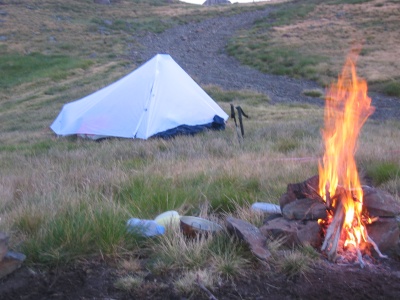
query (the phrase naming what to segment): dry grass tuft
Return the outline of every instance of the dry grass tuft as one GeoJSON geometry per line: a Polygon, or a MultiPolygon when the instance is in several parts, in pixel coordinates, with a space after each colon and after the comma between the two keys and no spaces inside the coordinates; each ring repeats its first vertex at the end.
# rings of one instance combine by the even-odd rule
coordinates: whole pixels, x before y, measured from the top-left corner
{"type": "Polygon", "coordinates": [[[218,281],[218,277],[213,273],[208,270],[196,270],[184,272],[180,278],[174,282],[174,286],[177,291],[182,294],[188,295],[189,294],[198,294],[200,290],[199,283],[205,287],[210,290],[214,289],[218,281]]]}
{"type": "Polygon", "coordinates": [[[280,272],[287,276],[287,278],[291,279],[295,277],[302,276],[306,277],[308,273],[312,271],[310,258],[299,251],[294,250],[292,251],[285,251],[283,255],[280,259],[275,262],[277,267],[280,272]]]}
{"type": "Polygon", "coordinates": [[[144,281],[144,278],[139,276],[135,276],[127,275],[129,276],[122,277],[117,280],[114,284],[115,287],[119,289],[124,291],[131,292],[139,291],[144,281]]]}
{"type": "Polygon", "coordinates": [[[396,43],[400,38],[400,33],[397,29],[400,25],[400,9],[399,2],[377,0],[356,4],[344,4],[336,5],[318,4],[305,20],[289,25],[274,27],[270,44],[281,44],[290,49],[298,49],[299,52],[310,55],[316,54],[330,59],[320,62],[316,67],[324,78],[325,83],[329,83],[340,71],[346,53],[356,44],[361,45],[361,55],[358,61],[358,73],[371,82],[384,81],[399,77],[398,72],[400,62],[395,58],[400,56],[400,50],[396,43]]]}

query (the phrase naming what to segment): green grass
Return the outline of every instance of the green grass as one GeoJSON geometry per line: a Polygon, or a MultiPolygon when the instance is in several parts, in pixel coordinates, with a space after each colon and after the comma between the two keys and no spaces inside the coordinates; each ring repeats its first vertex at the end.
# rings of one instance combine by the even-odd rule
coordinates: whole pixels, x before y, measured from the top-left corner
{"type": "Polygon", "coordinates": [[[291,138],[289,139],[281,139],[274,145],[273,149],[276,151],[286,154],[294,150],[300,146],[299,142],[291,138]]]}
{"type": "Polygon", "coordinates": [[[92,18],[91,23],[95,24],[114,34],[118,34],[120,32],[128,33],[132,34],[140,32],[147,32],[160,33],[164,31],[175,24],[177,24],[170,19],[150,18],[138,20],[133,19],[131,20],[122,19],[110,20],[105,20],[101,18],[92,18]]]}
{"type": "Polygon", "coordinates": [[[385,84],[384,85],[382,91],[386,94],[390,96],[399,97],[400,99],[400,82],[398,81],[391,81],[385,84]]]}
{"type": "Polygon", "coordinates": [[[392,162],[373,162],[366,165],[366,175],[371,178],[374,184],[374,185],[378,186],[396,178],[400,176],[400,166],[398,163],[392,162]]]}
{"type": "MultiPolygon", "coordinates": [[[[298,1],[275,5],[275,10],[271,11],[267,17],[256,20],[251,28],[240,32],[230,40],[226,48],[227,52],[243,63],[265,73],[289,76],[295,78],[303,78],[313,80],[325,86],[337,78],[337,63],[339,59],[331,54],[338,49],[351,49],[351,42],[346,40],[349,33],[349,28],[339,29],[337,33],[332,33],[328,25],[319,25],[315,20],[321,18],[320,5],[327,4],[338,7],[338,12],[349,14],[348,4],[353,5],[371,2],[363,0],[323,1],[313,0],[315,1],[298,1]],[[340,35],[337,43],[330,46],[330,42],[324,42],[323,36],[333,35],[340,35]],[[310,36],[310,42],[307,38],[307,27],[316,34],[310,36]],[[299,28],[295,28],[297,24],[301,24],[299,28]],[[315,28],[320,26],[320,30],[315,30],[315,28]],[[289,27],[293,25],[293,31],[289,27]]],[[[383,22],[383,17],[371,15],[364,20],[361,16],[357,16],[358,21],[352,25],[354,31],[360,31],[359,37],[368,34],[362,31],[369,27],[378,35],[382,32],[394,32],[398,26],[393,21],[383,22]]],[[[391,96],[400,97],[400,91],[398,81],[389,79],[393,74],[387,76],[383,71],[380,76],[384,78],[379,80],[375,78],[368,80],[371,84],[371,90],[379,91],[391,96]],[[380,84],[375,84],[375,81],[380,81],[380,84]]],[[[362,48],[359,55],[369,59],[379,51],[378,46],[371,44],[362,48]]],[[[366,75],[374,70],[371,66],[367,71],[366,75]]],[[[347,50],[342,50],[340,55],[345,56],[347,50]]],[[[331,18],[333,12],[324,18],[331,18]]],[[[366,37],[371,38],[372,34],[366,37]]]]}
{"type": "Polygon", "coordinates": [[[270,44],[268,31],[275,26],[280,26],[296,22],[305,18],[316,7],[312,0],[311,3],[298,4],[295,6],[285,4],[278,7],[276,11],[271,12],[267,18],[257,20],[252,29],[237,36],[230,40],[227,47],[228,53],[238,59],[243,63],[253,67],[263,72],[272,74],[306,78],[316,80],[318,75],[315,66],[326,58],[317,54],[311,55],[299,52],[298,50],[270,44]]]}
{"type": "Polygon", "coordinates": [[[314,89],[312,90],[307,90],[303,91],[303,94],[306,96],[317,98],[321,98],[324,94],[323,91],[322,91],[318,89],[314,89]]]}
{"type": "Polygon", "coordinates": [[[207,86],[203,89],[216,101],[219,102],[228,102],[237,104],[243,101],[250,105],[266,104],[271,100],[264,94],[257,92],[248,90],[240,91],[230,90],[232,91],[226,91],[217,86],[207,86]]]}
{"type": "Polygon", "coordinates": [[[8,88],[42,78],[47,78],[54,81],[58,81],[64,79],[69,75],[71,70],[79,68],[86,69],[93,63],[89,60],[84,60],[62,55],[44,55],[40,53],[33,53],[28,55],[12,54],[3,54],[0,58],[0,70],[2,74],[7,74],[7,76],[1,76],[0,83],[0,88],[8,88]]]}
{"type": "Polygon", "coordinates": [[[37,264],[44,264],[48,266],[62,265],[81,258],[85,256],[94,254],[111,255],[119,251],[119,248],[131,249],[140,238],[132,234],[128,234],[125,225],[126,214],[115,211],[115,208],[107,207],[98,203],[95,208],[84,204],[68,208],[64,211],[57,214],[51,219],[47,220],[49,216],[43,216],[36,218],[36,222],[26,220],[31,216],[22,215],[15,225],[15,230],[30,234],[32,239],[24,243],[21,250],[25,253],[29,253],[28,260],[37,264]]]}
{"type": "Polygon", "coordinates": [[[136,177],[131,181],[123,185],[118,193],[116,200],[120,203],[128,205],[132,213],[139,215],[145,218],[151,218],[157,215],[158,212],[170,210],[183,205],[184,204],[193,206],[190,212],[194,214],[198,213],[196,204],[207,199],[214,211],[231,211],[234,207],[234,202],[241,202],[245,199],[256,199],[261,198],[264,193],[259,179],[255,178],[242,179],[238,177],[225,174],[221,174],[214,178],[200,175],[190,178],[173,179],[155,176],[151,177],[136,177]],[[140,210],[141,207],[146,207],[145,211],[140,210]]]}
{"type": "Polygon", "coordinates": [[[199,236],[195,238],[185,238],[179,231],[179,227],[172,230],[168,230],[166,235],[160,237],[159,239],[151,241],[153,251],[149,263],[149,267],[156,272],[169,272],[172,270],[182,270],[189,271],[204,270],[208,269],[213,274],[229,279],[234,279],[245,275],[248,269],[253,263],[251,256],[246,246],[236,239],[230,236],[224,231],[214,235],[204,236],[199,236]]]}
{"type": "MultiPolygon", "coordinates": [[[[0,88],[4,91],[0,109],[2,129],[0,133],[0,230],[11,234],[10,249],[27,254],[26,265],[33,269],[40,267],[59,267],[97,257],[109,257],[113,260],[133,258],[143,264],[128,271],[121,267],[122,277],[114,282],[117,288],[134,294],[148,283],[147,274],[166,276],[177,275],[169,288],[180,290],[193,299],[198,288],[194,283],[198,276],[209,289],[244,276],[251,276],[251,272],[265,266],[254,259],[247,246],[225,233],[205,239],[191,240],[183,236],[179,228],[155,239],[145,239],[127,231],[126,222],[130,217],[150,219],[167,210],[176,210],[182,215],[191,215],[214,219],[223,224],[226,215],[234,215],[261,227],[264,217],[249,210],[252,202],[277,203],[289,183],[301,182],[317,173],[317,158],[321,156],[322,108],[308,104],[272,105],[264,94],[246,90],[224,90],[215,86],[204,86],[206,90],[228,114],[231,103],[241,105],[250,118],[244,120],[246,136],[243,143],[239,144],[233,122],[229,120],[225,131],[206,133],[192,137],[179,137],[168,141],[111,139],[100,142],[85,141],[75,137],[56,138],[48,128],[63,103],[79,98],[111,82],[135,67],[126,54],[138,46],[131,35],[140,32],[158,32],[172,26],[223,14],[228,15],[251,9],[262,9],[266,7],[235,6],[223,12],[174,4],[173,9],[186,11],[178,15],[170,14],[157,17],[148,12],[167,3],[160,1],[135,1],[137,18],[117,11],[116,6],[99,6],[88,16],[90,1],[75,1],[74,4],[36,1],[35,7],[40,8],[44,18],[46,9],[52,9],[60,15],[64,31],[74,38],[81,33],[84,40],[62,37],[59,43],[47,44],[40,39],[31,41],[28,48],[21,46],[21,52],[8,50],[8,46],[1,46],[0,66],[2,74],[0,88]],[[39,51],[29,54],[20,54],[32,47],[39,51]],[[99,27],[103,27],[110,34],[99,34],[99,27]],[[93,51],[99,56],[88,60],[93,51]],[[296,160],[305,157],[311,160],[296,160]]],[[[268,18],[258,21],[250,31],[241,33],[229,44],[229,50],[243,61],[265,71],[299,77],[315,78],[319,73],[313,66],[323,59],[322,55],[305,55],[292,48],[285,49],[270,42],[268,32],[273,26],[292,23],[307,17],[318,1],[311,1],[294,6],[290,3],[277,6],[268,18]]],[[[379,122],[370,121],[361,139],[357,160],[366,170],[366,174],[383,189],[391,192],[398,198],[400,190],[399,163],[397,153],[400,134],[398,122],[379,122]]],[[[310,261],[319,257],[315,249],[308,247],[282,252],[282,241],[276,240],[267,244],[274,256],[265,272],[278,271],[291,279],[308,274],[313,265],[310,261]]],[[[398,96],[396,80],[388,87],[388,92],[398,96]]]]}

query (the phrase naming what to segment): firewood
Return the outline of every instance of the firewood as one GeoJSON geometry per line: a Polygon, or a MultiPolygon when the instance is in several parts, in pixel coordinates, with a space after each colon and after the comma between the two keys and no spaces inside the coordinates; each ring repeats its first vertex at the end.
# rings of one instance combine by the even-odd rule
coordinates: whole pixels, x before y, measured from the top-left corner
{"type": "Polygon", "coordinates": [[[345,210],[342,204],[342,201],[339,201],[336,211],[331,223],[328,227],[324,241],[321,250],[326,252],[329,260],[334,261],[336,260],[337,250],[342,230],[344,222],[345,214],[345,210]]]}
{"type": "Polygon", "coordinates": [[[367,240],[374,248],[377,253],[378,253],[379,257],[384,258],[388,258],[388,256],[381,253],[376,243],[368,236],[367,235],[367,240]]]}

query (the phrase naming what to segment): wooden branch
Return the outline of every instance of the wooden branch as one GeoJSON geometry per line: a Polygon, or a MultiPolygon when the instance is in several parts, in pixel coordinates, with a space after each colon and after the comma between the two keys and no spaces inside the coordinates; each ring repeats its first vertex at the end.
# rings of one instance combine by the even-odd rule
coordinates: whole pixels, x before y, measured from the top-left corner
{"type": "Polygon", "coordinates": [[[359,248],[360,247],[356,247],[356,249],[358,260],[360,264],[360,267],[363,268],[365,267],[365,264],[363,260],[361,252],[359,248]]]}
{"type": "Polygon", "coordinates": [[[371,245],[372,243],[372,245],[377,253],[378,253],[379,257],[384,258],[388,258],[388,256],[381,253],[376,243],[375,243],[368,235],[367,240],[371,245]]]}
{"type": "Polygon", "coordinates": [[[321,250],[326,252],[330,261],[336,261],[337,250],[344,222],[345,215],[345,211],[341,201],[339,201],[335,214],[331,223],[328,228],[321,250]]]}
{"type": "MultiPolygon", "coordinates": [[[[335,194],[332,198],[329,192],[329,183],[327,183],[325,189],[326,194],[327,208],[333,204],[332,200],[337,203],[334,213],[333,218],[327,229],[326,234],[321,250],[327,254],[329,260],[335,262],[339,243],[344,223],[346,213],[342,201],[343,197],[346,197],[344,189],[337,189],[335,194]]],[[[381,253],[376,243],[369,237],[366,231],[366,240],[373,246],[375,250],[381,258],[387,258],[387,256],[381,253]]],[[[365,267],[361,251],[358,245],[355,245],[355,248],[360,266],[363,268],[365,267]]],[[[353,197],[353,201],[360,201],[358,200],[353,197]]],[[[374,218],[371,222],[376,221],[374,218]]]]}

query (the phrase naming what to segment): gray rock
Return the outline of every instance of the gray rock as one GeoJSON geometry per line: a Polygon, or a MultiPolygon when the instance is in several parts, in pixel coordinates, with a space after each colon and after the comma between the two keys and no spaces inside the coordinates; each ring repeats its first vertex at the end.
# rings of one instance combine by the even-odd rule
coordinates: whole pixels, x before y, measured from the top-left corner
{"type": "Polygon", "coordinates": [[[279,201],[281,210],[288,204],[298,199],[302,199],[307,198],[317,200],[322,200],[318,193],[317,194],[318,188],[319,175],[316,175],[304,181],[304,182],[288,184],[286,193],[282,195],[279,201]]]}
{"type": "Polygon", "coordinates": [[[378,247],[381,252],[390,252],[395,251],[397,246],[399,242],[399,228],[397,220],[394,218],[379,218],[379,220],[373,223],[366,226],[369,237],[376,243],[378,247]]]}
{"type": "Polygon", "coordinates": [[[261,233],[265,236],[272,236],[276,238],[285,237],[285,242],[284,244],[290,247],[301,245],[306,245],[308,244],[316,248],[320,248],[322,241],[322,234],[321,229],[317,221],[304,221],[288,220],[282,217],[280,218],[276,218],[272,220],[265,223],[260,229],[261,233]]]}
{"type": "Polygon", "coordinates": [[[392,217],[396,216],[400,214],[400,202],[396,200],[393,196],[386,192],[381,190],[365,186],[363,186],[364,199],[363,200],[363,207],[368,211],[369,215],[375,217],[375,216],[386,217],[392,217]]]}
{"type": "Polygon", "coordinates": [[[296,200],[297,199],[295,194],[290,192],[289,192],[282,194],[279,200],[280,207],[283,212],[284,207],[288,204],[296,200]]]}
{"type": "Polygon", "coordinates": [[[327,213],[325,204],[313,199],[303,198],[305,199],[298,199],[286,205],[283,209],[282,213],[285,218],[292,220],[313,220],[324,219],[327,217],[327,213]]]}
{"type": "Polygon", "coordinates": [[[262,235],[259,229],[253,225],[245,221],[231,217],[228,217],[226,220],[228,230],[236,235],[241,239],[245,241],[249,246],[253,254],[257,257],[262,260],[267,260],[272,255],[266,247],[265,248],[266,242],[266,236],[262,235]]]}
{"type": "Polygon", "coordinates": [[[0,262],[0,279],[10,274],[20,267],[26,258],[27,257],[23,254],[10,251],[5,255],[4,259],[0,262]]]}

